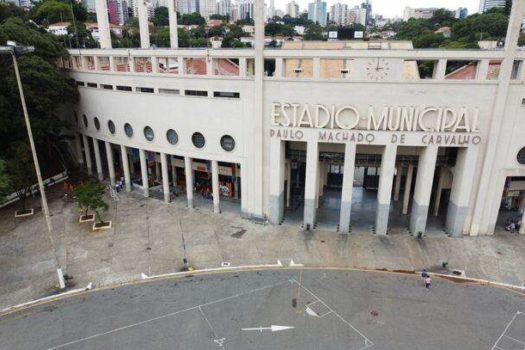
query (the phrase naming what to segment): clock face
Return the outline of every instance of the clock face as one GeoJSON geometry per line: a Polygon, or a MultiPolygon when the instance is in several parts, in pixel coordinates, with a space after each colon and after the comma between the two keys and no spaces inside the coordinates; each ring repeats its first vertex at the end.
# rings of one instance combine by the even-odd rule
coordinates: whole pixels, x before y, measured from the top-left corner
{"type": "Polygon", "coordinates": [[[376,58],[368,61],[366,65],[367,79],[377,81],[387,78],[390,73],[390,67],[389,62],[382,58],[376,58]]]}

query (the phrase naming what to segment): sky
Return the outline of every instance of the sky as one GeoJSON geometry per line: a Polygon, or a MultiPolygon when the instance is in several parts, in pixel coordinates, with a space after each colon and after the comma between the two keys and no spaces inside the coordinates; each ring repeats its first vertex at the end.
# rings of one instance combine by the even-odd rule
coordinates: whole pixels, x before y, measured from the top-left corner
{"type": "MultiPolygon", "coordinates": [[[[372,12],[375,14],[380,14],[387,18],[399,17],[403,17],[403,11],[406,6],[415,7],[435,7],[442,8],[442,7],[455,10],[460,7],[467,7],[470,15],[478,11],[479,4],[479,0],[370,0],[372,7],[372,12]]],[[[346,4],[352,7],[363,2],[362,0],[325,0],[328,4],[328,12],[331,5],[338,2],[346,4]]],[[[275,0],[275,7],[284,11],[286,4],[291,0],[275,0]]],[[[299,4],[301,12],[307,8],[308,3],[314,0],[294,0],[299,4]]],[[[265,1],[269,4],[269,0],[265,1]]]]}

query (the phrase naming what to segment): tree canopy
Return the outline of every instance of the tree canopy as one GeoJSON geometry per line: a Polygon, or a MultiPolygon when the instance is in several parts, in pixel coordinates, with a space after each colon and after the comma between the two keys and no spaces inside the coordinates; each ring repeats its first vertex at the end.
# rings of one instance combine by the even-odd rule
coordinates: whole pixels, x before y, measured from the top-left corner
{"type": "Polygon", "coordinates": [[[154,13],[153,23],[157,26],[168,26],[169,24],[169,11],[167,7],[163,6],[158,6],[160,7],[155,8],[154,13]]]}
{"type": "Polygon", "coordinates": [[[5,160],[0,159],[0,203],[4,198],[4,197],[10,193],[11,191],[11,183],[9,175],[7,172],[5,160]]]}
{"type": "Polygon", "coordinates": [[[87,215],[89,210],[94,211],[99,222],[103,222],[101,217],[99,213],[100,210],[104,210],[104,211],[108,209],[108,204],[104,200],[103,196],[105,191],[104,185],[100,183],[93,180],[89,180],[74,189],[74,197],[81,208],[85,211],[85,215],[87,215]]]}
{"type": "Polygon", "coordinates": [[[185,25],[204,25],[206,22],[204,18],[197,12],[193,12],[195,13],[190,13],[182,14],[178,23],[185,25]]]}

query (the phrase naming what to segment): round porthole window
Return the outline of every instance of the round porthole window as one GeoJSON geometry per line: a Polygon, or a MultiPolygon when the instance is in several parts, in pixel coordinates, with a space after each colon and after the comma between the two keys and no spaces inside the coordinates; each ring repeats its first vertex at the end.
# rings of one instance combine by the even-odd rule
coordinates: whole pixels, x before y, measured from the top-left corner
{"type": "Polygon", "coordinates": [[[98,118],[96,117],[94,117],[94,123],[96,130],[100,130],[100,123],[98,118]]]}
{"type": "Polygon", "coordinates": [[[169,143],[173,145],[177,144],[178,140],[178,135],[176,131],[172,129],[169,129],[167,132],[166,136],[169,143]]]}
{"type": "Polygon", "coordinates": [[[111,134],[115,134],[116,129],[115,126],[114,122],[110,120],[108,122],[108,128],[111,134]]]}
{"type": "Polygon", "coordinates": [[[148,126],[147,125],[144,129],[144,134],[145,138],[149,141],[153,141],[154,137],[154,132],[152,128],[148,126]]]}
{"type": "Polygon", "coordinates": [[[518,152],[517,156],[517,160],[519,164],[525,165],[525,147],[524,147],[518,152]]]}
{"type": "Polygon", "coordinates": [[[195,147],[200,148],[204,147],[205,143],[205,139],[203,135],[199,132],[197,132],[192,135],[192,141],[195,147]]]}
{"type": "Polygon", "coordinates": [[[88,120],[85,114],[83,114],[83,122],[86,128],[87,126],[88,128],[88,120]]]}
{"type": "Polygon", "coordinates": [[[233,150],[235,147],[235,140],[229,135],[223,135],[220,140],[221,146],[224,150],[229,152],[233,150]]]}
{"type": "Polygon", "coordinates": [[[127,122],[124,126],[124,129],[125,133],[128,137],[132,137],[133,135],[133,130],[132,126],[128,123],[127,122]]]}

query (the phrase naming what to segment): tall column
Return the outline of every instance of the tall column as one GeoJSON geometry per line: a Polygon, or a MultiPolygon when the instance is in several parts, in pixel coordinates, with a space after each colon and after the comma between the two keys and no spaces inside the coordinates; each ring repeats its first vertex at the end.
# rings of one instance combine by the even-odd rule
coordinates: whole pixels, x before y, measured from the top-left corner
{"type": "Polygon", "coordinates": [[[105,144],[106,155],[108,166],[109,177],[111,186],[114,187],[116,183],[115,178],[115,173],[113,155],[111,145],[112,144],[106,141],[105,144]]]}
{"type": "Polygon", "coordinates": [[[403,197],[403,201],[402,214],[404,215],[408,214],[408,207],[409,205],[411,192],[413,175],[414,168],[413,164],[409,164],[407,171],[407,175],[405,181],[405,187],[403,197]]]}
{"type": "Polygon", "coordinates": [[[74,139],[74,149],[77,160],[80,165],[84,165],[84,161],[82,153],[82,148],[80,138],[80,134],[76,133],[75,132],[74,139]]]}
{"type": "Polygon", "coordinates": [[[375,225],[376,235],[386,235],[387,233],[391,198],[396,156],[397,146],[391,144],[385,146],[383,151],[380,170],[378,190],[377,201],[377,208],[375,225]]]}
{"type": "Polygon", "coordinates": [[[150,46],[149,29],[148,16],[146,0],[137,0],[138,9],[139,27],[140,32],[140,36],[141,48],[149,48],[150,46]]]}
{"type": "Polygon", "coordinates": [[[343,173],[342,193],[341,202],[339,226],[339,233],[346,234],[350,232],[351,214],[352,198],[354,174],[355,165],[356,147],[355,143],[346,143],[345,148],[345,155],[343,173]]]}
{"type": "Polygon", "coordinates": [[[402,176],[402,172],[403,168],[402,167],[398,167],[397,169],[397,173],[395,177],[394,197],[394,201],[398,201],[399,199],[401,184],[402,176]]]}
{"type": "MultiPolygon", "coordinates": [[[[519,234],[525,234],[525,209],[522,213],[521,221],[521,225],[519,230],[519,234]]],[[[525,199],[525,198],[523,199],[524,201],[525,199]]]]}
{"type": "Polygon", "coordinates": [[[178,38],[177,21],[176,4],[176,0],[168,0],[168,10],[169,18],[170,40],[170,47],[175,49],[178,48],[178,38]]]}
{"type": "Polygon", "coordinates": [[[99,181],[103,181],[104,177],[102,166],[100,151],[98,140],[94,138],[92,138],[93,142],[95,158],[96,167],[97,169],[97,173],[99,181]]]}
{"type": "Polygon", "coordinates": [[[316,221],[316,199],[318,170],[319,166],[318,143],[315,141],[307,143],[306,170],[304,208],[304,229],[313,229],[316,221]]]}
{"type": "Polygon", "coordinates": [[[409,227],[414,236],[418,236],[419,232],[425,233],[426,225],[434,175],[436,164],[438,149],[438,145],[430,145],[425,147],[424,147],[419,157],[418,167],[415,187],[414,191],[412,207],[409,227]]]}
{"type": "Polygon", "coordinates": [[[439,210],[441,199],[442,192],[444,184],[445,177],[446,172],[448,171],[446,167],[441,167],[439,173],[439,178],[436,191],[434,197],[435,197],[434,201],[433,212],[433,216],[438,216],[439,214],[439,210]]]}
{"type": "MultiPolygon", "coordinates": [[[[263,140],[265,115],[264,114],[264,43],[265,37],[264,33],[265,29],[264,18],[264,0],[255,0],[254,5],[255,44],[254,53],[254,62],[255,66],[254,77],[254,87],[253,118],[254,122],[253,133],[251,139],[252,154],[250,155],[251,161],[250,182],[253,195],[251,203],[253,203],[252,209],[252,213],[258,216],[263,216],[263,203],[264,151],[264,138],[263,140]]],[[[246,191],[246,186],[241,188],[246,191]]]]}
{"type": "Polygon", "coordinates": [[[192,164],[192,160],[189,156],[184,158],[185,164],[185,172],[186,184],[187,204],[188,208],[193,208],[193,175],[192,164]]]}
{"type": "Polygon", "coordinates": [[[134,163],[132,155],[128,151],[128,161],[130,165],[130,175],[133,177],[135,177],[135,170],[134,163]]]}
{"type": "Polygon", "coordinates": [[[450,199],[448,206],[446,224],[448,234],[453,237],[462,237],[467,217],[472,185],[478,153],[478,146],[472,146],[467,148],[459,148],[456,161],[450,199]]]}
{"type": "Polygon", "coordinates": [[[155,179],[158,181],[162,180],[161,179],[161,166],[159,161],[157,161],[157,157],[155,152],[155,179]]]}
{"type": "Polygon", "coordinates": [[[84,150],[86,161],[86,165],[88,174],[91,175],[93,174],[92,169],[92,163],[90,150],[88,137],[84,134],[82,135],[83,139],[84,150]]]}
{"type": "Polygon", "coordinates": [[[160,155],[161,161],[162,179],[162,183],[164,198],[164,202],[169,204],[170,200],[170,188],[169,183],[168,168],[167,157],[166,153],[161,152],[160,155]]]}
{"type": "Polygon", "coordinates": [[[127,147],[123,145],[121,145],[121,152],[122,164],[124,175],[125,187],[127,192],[131,192],[131,180],[130,173],[128,156],[127,147]]]}
{"type": "Polygon", "coordinates": [[[235,199],[239,199],[239,172],[237,163],[236,165],[235,163],[233,169],[234,179],[234,183],[233,185],[234,189],[234,193],[235,199]]]}
{"type": "Polygon", "coordinates": [[[316,194],[315,207],[317,209],[319,208],[320,192],[320,188],[322,181],[321,176],[322,178],[322,172],[323,162],[319,160],[319,164],[317,168],[316,184],[316,188],[317,190],[316,194]]]}
{"type": "Polygon", "coordinates": [[[112,47],[110,32],[110,28],[109,24],[107,3],[106,0],[95,0],[96,11],[97,21],[99,33],[99,37],[100,47],[103,49],[111,49],[112,47]]]}
{"type": "Polygon", "coordinates": [[[276,138],[272,138],[270,141],[270,180],[269,206],[268,211],[269,221],[274,224],[280,224],[282,221],[284,213],[284,171],[285,151],[284,142],[276,138]]]}
{"type": "Polygon", "coordinates": [[[287,173],[286,180],[287,178],[286,197],[286,207],[288,208],[290,207],[291,199],[291,174],[292,166],[291,161],[288,161],[287,164],[287,173]]]}
{"type": "Polygon", "coordinates": [[[218,161],[214,160],[212,160],[212,181],[213,199],[214,213],[220,213],[220,198],[219,179],[219,172],[218,161]]]}
{"type": "Polygon", "coordinates": [[[144,197],[149,197],[149,185],[148,174],[147,163],[145,151],[146,150],[140,149],[139,150],[140,166],[141,170],[141,174],[143,191],[144,197]]]}

